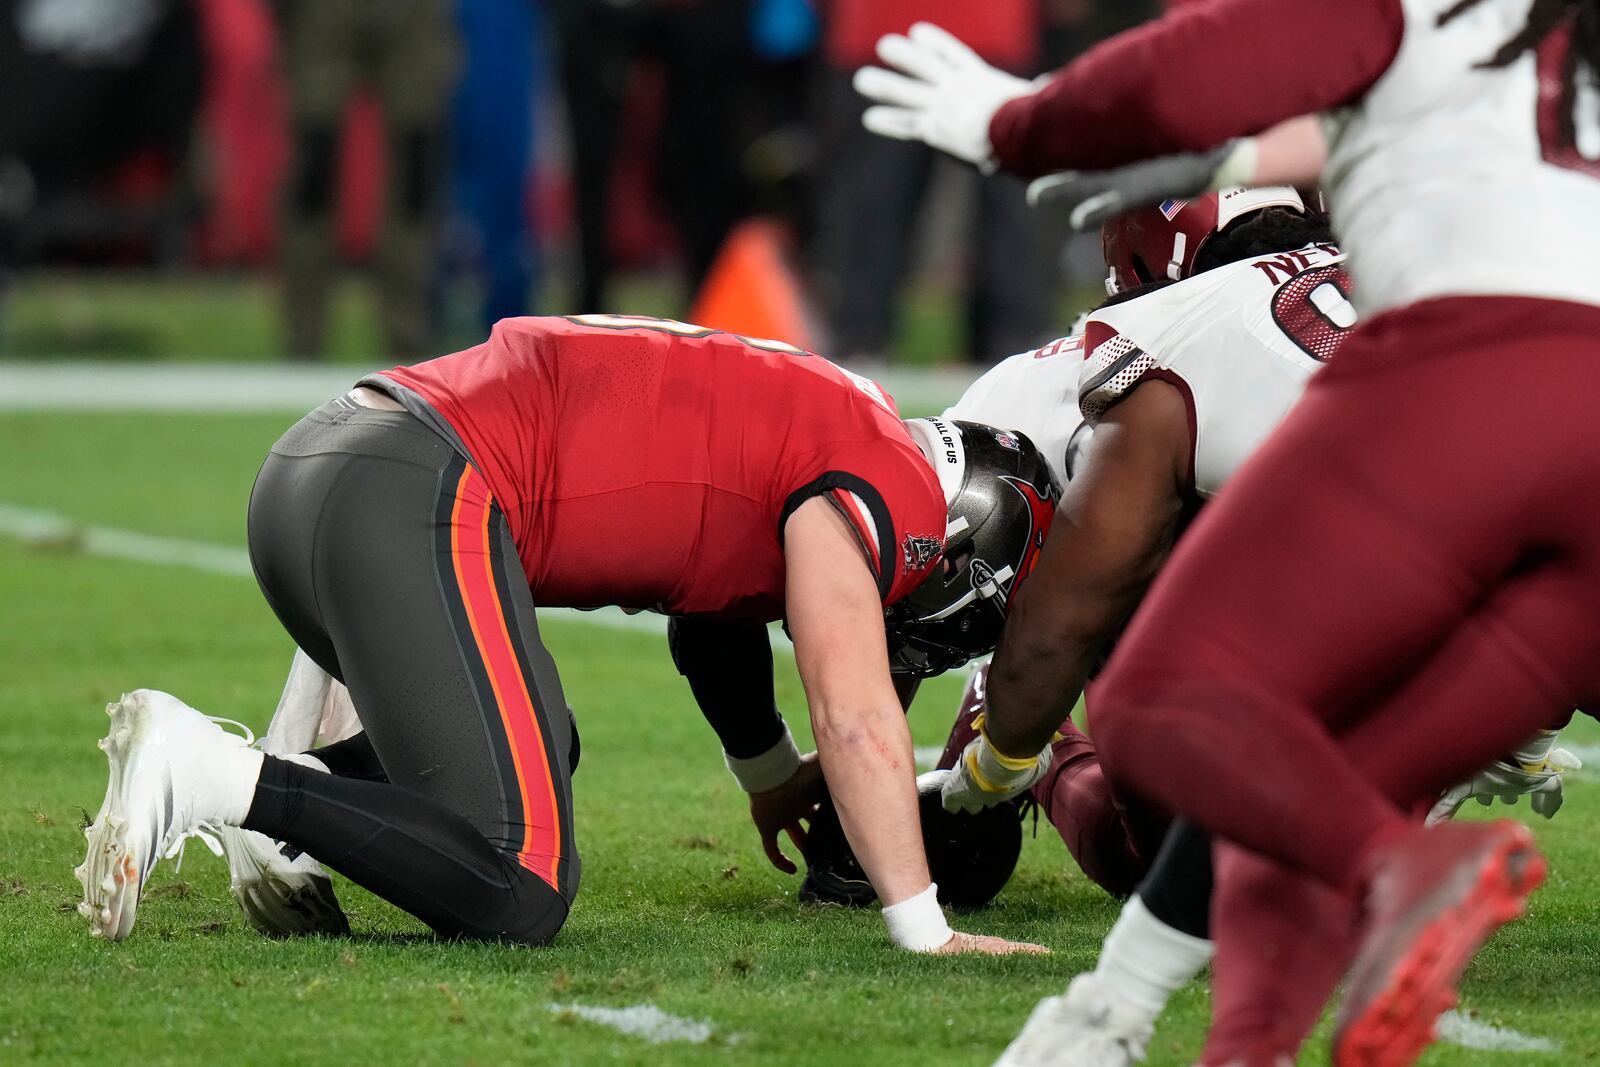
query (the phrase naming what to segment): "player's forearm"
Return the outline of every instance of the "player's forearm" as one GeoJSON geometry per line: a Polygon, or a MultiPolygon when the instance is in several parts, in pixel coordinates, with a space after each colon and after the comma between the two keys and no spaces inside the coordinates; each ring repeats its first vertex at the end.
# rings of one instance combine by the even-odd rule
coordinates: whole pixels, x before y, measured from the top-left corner
{"type": "Polygon", "coordinates": [[[1317,115],[1302,115],[1279,124],[1252,139],[1255,148],[1252,169],[1247,178],[1231,183],[1257,186],[1272,185],[1315,186],[1327,161],[1328,143],[1321,117],[1317,115]]]}
{"type": "Polygon", "coordinates": [[[716,733],[727,756],[733,760],[755,759],[782,743],[788,732],[775,702],[772,659],[766,626],[755,622],[730,622],[697,618],[672,618],[668,625],[669,644],[675,665],[688,682],[703,715],[716,733]]]}
{"type": "Polygon", "coordinates": [[[1115,625],[1109,623],[1103,630],[1059,619],[1030,622],[1019,604],[996,653],[988,677],[985,732],[997,750],[1009,756],[1020,757],[1037,752],[1049,744],[1057,727],[1075,706],[1115,625]]]}
{"type": "Polygon", "coordinates": [[[896,904],[925,890],[930,882],[920,832],[912,744],[903,713],[893,705],[857,708],[812,705],[812,722],[822,766],[847,839],[885,906],[896,904]]]}
{"type": "Polygon", "coordinates": [[[999,166],[1027,177],[1064,169],[1101,170],[1152,157],[1211,149],[1232,137],[1258,133],[1277,122],[1345,104],[1363,93],[1387,68],[1399,46],[1403,23],[1399,0],[1306,0],[1287,15],[1280,0],[1220,0],[1186,7],[1104,43],[1058,73],[1038,92],[1003,105],[990,123],[990,138],[999,166]]]}
{"type": "MultiPolygon", "coordinates": [[[[998,751],[1014,758],[1033,754],[1049,743],[1055,729],[1075,706],[1105,650],[1138,605],[1165,557],[1178,511],[1176,506],[1134,525],[1105,524],[1105,510],[1092,504],[1105,472],[1092,468],[1075,488],[1077,509],[1064,511],[1034,577],[1016,599],[989,672],[986,735],[998,751]]],[[[1113,447],[1123,438],[1107,436],[1113,447]]]]}

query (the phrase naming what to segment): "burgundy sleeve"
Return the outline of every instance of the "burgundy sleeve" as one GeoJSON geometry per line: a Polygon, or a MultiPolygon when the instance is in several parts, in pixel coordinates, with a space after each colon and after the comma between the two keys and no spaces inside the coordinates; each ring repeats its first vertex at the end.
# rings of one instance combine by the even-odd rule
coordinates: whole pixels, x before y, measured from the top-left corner
{"type": "Polygon", "coordinates": [[[989,135],[1002,168],[1029,177],[1064,169],[1104,169],[1175,152],[1209,150],[1231,137],[1257,133],[1282,120],[1348,103],[1366,91],[1388,67],[1398,50],[1404,26],[1401,0],[1213,0],[1179,6],[1161,18],[1108,40],[1063,69],[1039,92],[1003,105],[992,121],[989,135]]]}

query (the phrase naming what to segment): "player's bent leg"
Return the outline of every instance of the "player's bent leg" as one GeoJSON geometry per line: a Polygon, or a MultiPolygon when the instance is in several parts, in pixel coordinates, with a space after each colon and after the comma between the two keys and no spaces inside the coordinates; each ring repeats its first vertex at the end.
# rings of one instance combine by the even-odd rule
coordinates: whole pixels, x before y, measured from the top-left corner
{"type": "MultiPolygon", "coordinates": [[[[1543,707],[1560,699],[1555,677],[1565,671],[1578,680],[1591,660],[1581,620],[1563,616],[1559,607],[1567,579],[1560,571],[1544,570],[1523,575],[1488,598],[1406,683],[1338,738],[1350,758],[1388,798],[1420,819],[1445,783],[1455,782],[1477,756],[1461,750],[1466,743],[1510,747],[1544,720],[1543,707]],[[1547,670],[1531,670],[1534,659],[1547,659],[1547,670]]],[[[1354,926],[1342,951],[1316,935],[1352,904],[1334,896],[1315,909],[1311,905],[1326,894],[1296,873],[1231,849],[1235,860],[1220,872],[1216,907],[1219,923],[1214,1022],[1206,1063],[1225,1063],[1242,1050],[1266,1047],[1293,1051],[1308,1032],[1340,974],[1329,966],[1338,959],[1341,972],[1355,953],[1354,926]]],[[[1445,990],[1423,996],[1414,981],[1405,1000],[1386,999],[1383,1011],[1399,1007],[1408,1019],[1449,999],[1445,990]]],[[[1409,1033],[1423,1033],[1432,1016],[1406,1025],[1409,1033]]]]}
{"type": "Polygon", "coordinates": [[[971,670],[956,717],[944,748],[935,768],[941,770],[954,768],[967,745],[977,736],[976,718],[984,711],[986,685],[990,663],[986,660],[971,670]]]}
{"type": "Polygon", "coordinates": [[[1483,586],[1455,559],[1456,541],[1391,503],[1373,471],[1352,464],[1329,467],[1315,494],[1300,491],[1305,456],[1366,454],[1395,438],[1392,451],[1415,451],[1401,416],[1361,391],[1321,388],[1318,376],[1294,414],[1186,534],[1124,636],[1089,701],[1090,723],[1113,787],[1140,795],[1230,840],[1296,865],[1335,885],[1359,883],[1358,859],[1404,827],[1403,818],[1349,763],[1329,731],[1424,655],[1472,608],[1483,586]]]}
{"type": "MultiPolygon", "coordinates": [[[[1337,727],[1374,712],[1373,695],[1388,692],[1416,663],[1453,636],[1502,578],[1569,548],[1568,577],[1593,588],[1593,569],[1572,565],[1600,541],[1592,464],[1574,465],[1595,444],[1592,421],[1581,414],[1600,398],[1551,400],[1557,391],[1526,386],[1507,405],[1500,389],[1509,341],[1490,345],[1482,318],[1462,313],[1460,324],[1436,323],[1427,340],[1432,362],[1399,359],[1401,316],[1388,322],[1361,373],[1387,375],[1382,389],[1366,388],[1347,413],[1363,447],[1323,451],[1341,456],[1334,496],[1350,500],[1348,475],[1354,472],[1385,505],[1370,516],[1384,521],[1365,561],[1399,579],[1375,591],[1346,559],[1318,598],[1298,588],[1299,620],[1268,590],[1255,598],[1274,628],[1297,635],[1277,640],[1253,625],[1262,615],[1240,604],[1230,613],[1234,639],[1190,642],[1169,630],[1165,655],[1187,660],[1196,647],[1257,662],[1231,668],[1235,695],[1281,711],[1301,707],[1337,727]],[[1319,642],[1329,616],[1341,620],[1368,648],[1319,642]],[[1484,449],[1477,433],[1486,424],[1507,426],[1508,447],[1484,449]],[[1470,596],[1449,616],[1452,567],[1470,596]],[[1423,395],[1434,402],[1397,412],[1396,399],[1423,395]],[[1392,566],[1396,553],[1410,557],[1412,574],[1392,566]],[[1410,445],[1388,433],[1389,427],[1409,428],[1410,445]],[[1483,494],[1484,483],[1506,486],[1505,494],[1483,494]],[[1438,632],[1419,643],[1428,626],[1438,632]]],[[[1343,865],[1354,882],[1370,881],[1373,887],[1363,952],[1355,965],[1335,1062],[1342,1064],[1405,1064],[1413,1060],[1462,967],[1484,937],[1517,909],[1543,867],[1519,828],[1480,825],[1406,834],[1343,865]]],[[[1348,819],[1349,805],[1330,799],[1324,778],[1278,779],[1272,792],[1260,791],[1258,748],[1232,753],[1246,769],[1244,782],[1222,780],[1234,798],[1263,802],[1260,818],[1317,830],[1319,810],[1348,819]]],[[[1515,712],[1480,737],[1457,712],[1444,717],[1452,760],[1468,771],[1494,758],[1582,689],[1543,693],[1524,685],[1521,700],[1533,693],[1536,707],[1525,719],[1515,712]]],[[[1318,533],[1299,523],[1291,501],[1277,501],[1271,513],[1297,519],[1283,530],[1289,543],[1322,553],[1351,537],[1336,525],[1318,533]]],[[[1520,363],[1556,379],[1584,378],[1578,366],[1562,367],[1564,346],[1539,338],[1520,363]]],[[[1240,725],[1210,694],[1176,693],[1173,704],[1209,712],[1232,729],[1240,725]]],[[[1279,576],[1295,570],[1257,551],[1267,543],[1243,543],[1235,571],[1249,582],[1248,568],[1265,558],[1279,576]]],[[[1322,406],[1349,363],[1319,377],[1306,399],[1322,406]]],[[[1409,749],[1424,779],[1443,765],[1426,745],[1409,749]]],[[[1567,618],[1594,654],[1592,611],[1567,618]]],[[[1117,761],[1121,741],[1104,729],[1097,736],[1109,765],[1117,761]]],[[[1503,337],[1517,339],[1533,319],[1518,308],[1503,337]]],[[[1318,866],[1264,834],[1256,837],[1308,869],[1318,866]]],[[[1559,339],[1568,347],[1595,346],[1590,328],[1559,339]]],[[[1270,454],[1288,439],[1300,448],[1318,442],[1286,432],[1267,447],[1270,454]]],[[[1229,674],[1201,655],[1205,683],[1229,674]]],[[[1190,814],[1203,811],[1204,798],[1186,796],[1178,806],[1190,814]]],[[[1217,620],[1190,612],[1184,623],[1203,630],[1217,620]]],[[[1447,316],[1444,302],[1406,315],[1447,316]]],[[[1236,809],[1226,832],[1245,841],[1236,809]]],[[[1271,718],[1264,715],[1239,734],[1248,749],[1251,731],[1271,718]]],[[[1271,499],[1269,486],[1248,503],[1258,508],[1271,499]]],[[[1237,516],[1242,486],[1236,481],[1230,495],[1237,516]]],[[[1334,864],[1318,873],[1343,882],[1334,864]]],[[[1307,426],[1298,413],[1285,430],[1307,426]]],[[[1226,502],[1207,519],[1230,514],[1226,502]]],[[[1242,743],[1228,731],[1224,748],[1242,743]]],[[[1124,706],[1151,719],[1131,699],[1124,706]]],[[[1542,646],[1524,641],[1524,655],[1542,646]]]]}
{"type": "Polygon", "coordinates": [[[1216,879],[1213,913],[1217,934],[1212,986],[1213,1022],[1199,1063],[1212,1067],[1243,1063],[1296,1062],[1300,1048],[1355,953],[1359,919],[1354,899],[1225,842],[1215,845],[1216,879]]]}
{"type": "Polygon", "coordinates": [[[321,855],[342,874],[417,917],[444,936],[540,945],[552,939],[565,921],[569,905],[548,881],[487,841],[470,822],[442,805],[385,784],[338,778],[267,757],[245,827],[321,855]]]}
{"type": "MultiPolygon", "coordinates": [[[[1089,707],[1096,741],[1114,786],[1131,788],[1249,848],[1300,866],[1333,884],[1359,884],[1363,859],[1400,827],[1399,813],[1373,793],[1325,736],[1372,712],[1375,700],[1405,681],[1506,578],[1556,556],[1576,588],[1600,577],[1591,559],[1600,543],[1600,474],[1588,458],[1600,445],[1600,431],[1590,413],[1600,402],[1600,382],[1589,372],[1600,351],[1597,310],[1560,302],[1499,299],[1430,301],[1366,324],[1311,383],[1296,410],[1185,536],[1120,644],[1089,707]],[[1296,475],[1321,456],[1315,493],[1305,492],[1296,475]],[[1524,371],[1515,391],[1504,388],[1508,359],[1524,371]],[[1485,425],[1501,428],[1494,443],[1483,441],[1485,425]]],[[[1451,742],[1469,770],[1503,754],[1504,746],[1456,729],[1451,742]]],[[[1569,616],[1586,636],[1596,629],[1592,598],[1569,616]]]]}
{"type": "MultiPolygon", "coordinates": [[[[310,935],[341,936],[350,932],[348,920],[340,906],[330,877],[320,863],[308,852],[254,831],[225,826],[219,836],[230,874],[230,890],[250,927],[267,937],[288,937],[310,935]]],[[[316,771],[375,781],[388,780],[364,733],[360,733],[310,752],[281,756],[316,771]]]]}
{"type": "MultiPolygon", "coordinates": [[[[1586,694],[1599,639],[1583,613],[1591,583],[1575,580],[1570,559],[1527,571],[1502,584],[1408,683],[1340,740],[1391,798],[1422,810],[1441,788],[1482,764],[1483,752],[1504,753],[1550,721],[1551,708],[1571,707],[1586,694]]],[[[1368,899],[1370,916],[1341,1008],[1334,1061],[1342,1066],[1409,1064],[1432,1039],[1433,1019],[1455,1000],[1455,986],[1470,957],[1499,926],[1518,916],[1544,874],[1544,863],[1523,826],[1500,823],[1418,829],[1379,858],[1368,899]]]]}
{"type": "Polygon", "coordinates": [[[538,639],[534,608],[505,522],[478,474],[439,438],[407,415],[327,406],[284,437],[264,467],[251,503],[252,556],[270,602],[293,632],[326,633],[387,783],[326,775],[279,759],[267,762],[248,827],[299,847],[448,935],[544,942],[559,928],[578,886],[578,862],[571,826],[570,720],[553,664],[538,639]]]}
{"type": "Polygon", "coordinates": [[[1053,758],[1050,771],[1030,792],[1082,871],[1113,896],[1125,897],[1132,893],[1149,870],[1150,860],[1159,846],[1165,828],[1164,819],[1124,806],[1114,794],[1095,753],[1094,743],[1068,720],[1059,729],[1064,736],[1052,744],[1053,758]]]}
{"type": "MultiPolygon", "coordinates": [[[[1547,722],[1548,708],[1574,702],[1581,689],[1595,642],[1584,621],[1573,613],[1568,569],[1548,566],[1522,574],[1493,592],[1406,683],[1338,738],[1350,758],[1393,801],[1420,815],[1442,787],[1475,769],[1483,751],[1506,751],[1547,722]]],[[[1541,864],[1514,832],[1503,843],[1505,864],[1526,872],[1518,877],[1495,869],[1500,859],[1481,859],[1481,844],[1468,842],[1455,852],[1461,892],[1409,904],[1377,904],[1361,962],[1342,1013],[1341,1063],[1408,1063],[1430,1039],[1433,1018],[1453,1000],[1455,979],[1478,943],[1520,908],[1516,898],[1530,892],[1541,864]],[[1408,949],[1399,943],[1406,928],[1413,931],[1408,949]]],[[[1216,1037],[1225,1052],[1249,1046],[1249,1039],[1280,1032],[1279,1047],[1292,1048],[1292,1034],[1265,1018],[1250,1022],[1256,1005],[1270,1005],[1290,991],[1305,998],[1304,1028],[1315,1022],[1313,968],[1260,967],[1252,977],[1218,962],[1216,1037]]],[[[1266,936],[1248,931],[1261,923],[1265,902],[1301,900],[1308,889],[1305,880],[1279,868],[1273,886],[1257,886],[1255,907],[1226,907],[1219,888],[1218,912],[1228,911],[1241,926],[1245,951],[1266,936]]],[[[1422,882],[1425,870],[1443,870],[1435,849],[1418,847],[1421,836],[1399,849],[1381,884],[1402,887],[1422,882]]],[[[1321,994],[1332,992],[1335,976],[1322,974],[1321,994]]],[[[1279,925],[1296,926],[1293,917],[1277,916],[1279,925]]]]}

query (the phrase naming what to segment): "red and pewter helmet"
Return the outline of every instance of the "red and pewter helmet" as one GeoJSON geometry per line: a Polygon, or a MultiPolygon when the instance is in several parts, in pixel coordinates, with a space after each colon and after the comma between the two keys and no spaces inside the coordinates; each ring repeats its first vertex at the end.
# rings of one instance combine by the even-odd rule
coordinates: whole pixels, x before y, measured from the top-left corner
{"type": "Polygon", "coordinates": [[[1114,295],[1147,283],[1160,280],[1180,280],[1191,276],[1197,256],[1210,238],[1242,215],[1269,207],[1287,207],[1304,213],[1306,206],[1300,194],[1291,187],[1231,188],[1188,200],[1171,200],[1109,220],[1102,227],[1102,250],[1109,272],[1106,282],[1107,295],[1114,295]]]}
{"type": "Polygon", "coordinates": [[[919,587],[888,609],[885,619],[892,671],[921,676],[944,672],[995,649],[1013,596],[1034,566],[1062,493],[1049,463],[1025,435],[981,424],[936,418],[906,420],[907,427],[933,460],[947,504],[947,525],[940,563],[919,587]]]}

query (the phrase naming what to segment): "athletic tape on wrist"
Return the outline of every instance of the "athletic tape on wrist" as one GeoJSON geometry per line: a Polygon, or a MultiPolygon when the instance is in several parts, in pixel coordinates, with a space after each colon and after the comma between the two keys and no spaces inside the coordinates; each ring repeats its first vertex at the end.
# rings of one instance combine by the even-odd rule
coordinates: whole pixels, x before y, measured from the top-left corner
{"type": "Polygon", "coordinates": [[[773,747],[757,756],[741,759],[724,754],[725,764],[746,793],[765,792],[783,785],[797,772],[802,760],[789,727],[785,724],[783,736],[773,747]]]}
{"type": "Polygon", "coordinates": [[[980,765],[982,761],[978,754],[974,752],[967,752],[964,756],[964,762],[968,777],[984,792],[996,794],[1004,794],[1007,790],[1007,785],[995,782],[986,775],[980,765]]]}
{"type": "Polygon", "coordinates": [[[882,909],[891,941],[898,947],[912,951],[929,952],[946,944],[954,935],[938,902],[936,884],[930,883],[925,890],[911,897],[882,909]]]}
{"type": "Polygon", "coordinates": [[[989,734],[984,734],[984,745],[989,751],[989,758],[996,763],[1009,771],[1031,771],[1038,762],[1038,752],[1033,755],[1007,755],[995,746],[995,741],[989,741],[989,734]]]}

